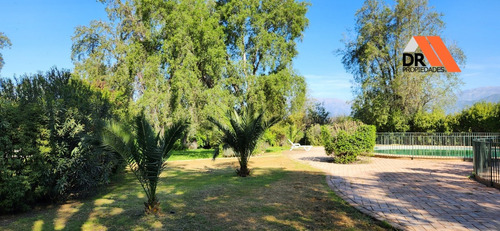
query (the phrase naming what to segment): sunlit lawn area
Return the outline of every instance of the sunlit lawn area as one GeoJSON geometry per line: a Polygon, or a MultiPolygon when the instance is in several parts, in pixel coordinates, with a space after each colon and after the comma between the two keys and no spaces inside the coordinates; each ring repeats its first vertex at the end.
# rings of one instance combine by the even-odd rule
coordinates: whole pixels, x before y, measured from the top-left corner
{"type": "Polygon", "coordinates": [[[204,159],[208,159],[213,157],[213,149],[198,149],[194,150],[191,150],[173,151],[172,155],[170,156],[169,161],[181,160],[185,160],[204,159]]]}
{"type": "MultiPolygon", "coordinates": [[[[139,184],[131,173],[125,174],[121,180],[117,181],[103,193],[88,200],[71,202],[46,208],[40,208],[33,211],[21,214],[1,217],[0,224],[4,230],[76,230],[80,229],[87,230],[147,230],[156,229],[179,230],[306,230],[314,229],[327,230],[347,229],[362,230],[384,230],[384,225],[360,213],[334,194],[326,185],[324,173],[290,159],[284,155],[267,155],[252,158],[250,164],[252,176],[244,178],[235,176],[236,159],[199,160],[187,161],[171,161],[162,176],[158,191],[162,212],[159,216],[143,215],[145,196],[139,184]]],[[[209,155],[201,151],[193,155],[209,155]]]]}
{"type": "MultiPolygon", "coordinates": [[[[168,161],[185,160],[205,159],[209,159],[213,158],[213,154],[214,150],[212,149],[198,149],[194,150],[188,150],[174,151],[168,161]]],[[[288,148],[282,147],[268,147],[264,152],[256,155],[259,156],[275,155],[280,152],[287,149],[288,148]]]]}

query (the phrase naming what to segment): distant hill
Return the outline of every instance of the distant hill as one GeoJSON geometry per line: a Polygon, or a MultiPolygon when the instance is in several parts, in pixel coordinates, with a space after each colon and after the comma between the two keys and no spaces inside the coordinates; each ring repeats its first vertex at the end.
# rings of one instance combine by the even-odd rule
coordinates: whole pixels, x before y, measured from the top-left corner
{"type": "Polygon", "coordinates": [[[345,115],[350,115],[351,111],[351,104],[345,100],[343,100],[335,98],[317,98],[316,100],[319,102],[323,102],[326,110],[330,113],[330,117],[345,115]]]}
{"type": "MultiPolygon", "coordinates": [[[[457,94],[457,100],[454,106],[446,111],[448,113],[452,113],[459,112],[464,109],[471,106],[475,103],[483,101],[495,103],[500,101],[500,86],[491,86],[489,87],[483,87],[465,90],[457,94]]],[[[347,101],[336,98],[315,98],[319,102],[324,102],[324,105],[327,111],[330,112],[330,116],[350,115],[351,111],[351,103],[347,101]]]]}
{"type": "Polygon", "coordinates": [[[458,112],[466,108],[471,106],[475,103],[483,101],[495,103],[500,102],[500,86],[492,86],[490,87],[483,87],[465,90],[458,94],[457,100],[454,107],[448,110],[447,109],[447,113],[451,113],[458,112]]]}

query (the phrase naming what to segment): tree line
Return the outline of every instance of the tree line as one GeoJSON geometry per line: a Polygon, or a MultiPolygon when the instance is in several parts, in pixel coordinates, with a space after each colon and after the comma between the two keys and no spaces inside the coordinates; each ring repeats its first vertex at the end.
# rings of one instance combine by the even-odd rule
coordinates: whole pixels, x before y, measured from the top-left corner
{"type": "MultiPolygon", "coordinates": [[[[293,59],[298,53],[296,47],[309,23],[306,14],[310,3],[294,0],[226,0],[138,1],[100,0],[106,7],[108,19],[77,27],[73,36],[72,57],[75,66],[73,71],[52,69],[45,73],[0,80],[0,203],[1,212],[26,209],[36,201],[53,201],[86,195],[109,182],[113,174],[123,169],[126,163],[121,152],[102,144],[103,134],[114,135],[128,147],[130,139],[143,140],[137,132],[140,127],[149,131],[143,133],[144,147],[153,147],[155,143],[156,160],[167,160],[169,150],[200,147],[220,150],[224,143],[234,149],[241,165],[238,174],[244,176],[251,174],[246,165],[253,151],[261,146],[287,146],[287,139],[305,144],[324,145],[326,140],[342,140],[344,144],[331,147],[338,150],[357,145],[357,137],[372,137],[374,128],[370,126],[360,132],[324,139],[325,125],[348,124],[354,119],[376,127],[377,131],[423,131],[427,132],[474,131],[500,131],[500,104],[479,103],[455,115],[445,115],[442,109],[453,97],[461,82],[458,74],[406,73],[401,71],[402,49],[413,35],[441,35],[444,25],[441,14],[433,10],[425,0],[397,1],[392,7],[376,0],[367,0],[356,14],[355,36],[345,40],[345,48],[338,50],[346,70],[353,74],[355,84],[352,116],[348,118],[330,118],[323,105],[307,98],[305,78],[293,70],[293,59]],[[180,120],[187,125],[185,134],[171,144],[164,139],[180,120]],[[110,130],[110,121],[119,121],[120,125],[110,130]],[[248,137],[251,142],[241,143],[242,137],[248,137]]],[[[454,58],[461,66],[465,65],[465,55],[455,44],[446,43],[454,58]]],[[[0,49],[10,47],[12,42],[0,32],[0,49]]],[[[154,172],[146,183],[145,191],[155,187],[154,172]]],[[[152,191],[149,203],[151,210],[158,206],[152,191]]],[[[146,148],[139,148],[128,153],[145,153],[146,148]]],[[[131,156],[132,163],[142,162],[140,157],[131,156]]],[[[0,70],[4,62],[0,53],[0,70]]],[[[367,142],[367,150],[373,145],[367,142]]]]}
{"type": "MultiPolygon", "coordinates": [[[[40,201],[52,202],[89,195],[101,186],[109,182],[113,174],[122,170],[126,163],[138,167],[139,178],[149,196],[146,208],[153,212],[158,208],[154,190],[158,171],[164,164],[154,160],[167,160],[170,150],[186,148],[194,144],[208,148],[218,147],[224,141],[230,145],[233,132],[239,140],[242,134],[251,137],[250,143],[235,141],[232,147],[241,159],[240,175],[245,176],[250,173],[246,165],[260,137],[269,126],[296,114],[303,115],[306,99],[306,86],[304,78],[293,71],[292,60],[297,54],[296,46],[309,22],[306,17],[308,3],[293,0],[243,1],[117,1],[103,1],[109,17],[107,21],[92,21],[90,25],[77,27],[73,36],[72,57],[75,67],[72,72],[53,68],[47,72],[13,79],[0,79],[0,152],[1,156],[0,177],[1,212],[21,211],[40,201]],[[167,137],[167,132],[180,121],[187,132],[173,143],[154,139],[167,137]],[[124,147],[134,148],[127,151],[113,149],[109,137],[113,134],[117,134],[115,141],[128,141],[124,147]],[[109,121],[119,121],[125,133],[113,133],[109,121]],[[138,116],[143,114],[141,127],[137,126],[138,116]],[[227,120],[220,117],[233,110],[235,116],[226,115],[227,120]],[[153,147],[160,142],[168,145],[163,148],[153,147]],[[136,153],[127,159],[126,153],[136,153]],[[232,129],[226,126],[231,120],[232,129]],[[142,134],[141,129],[151,131],[142,134]]],[[[10,40],[1,33],[0,48],[11,46],[10,40]]]]}

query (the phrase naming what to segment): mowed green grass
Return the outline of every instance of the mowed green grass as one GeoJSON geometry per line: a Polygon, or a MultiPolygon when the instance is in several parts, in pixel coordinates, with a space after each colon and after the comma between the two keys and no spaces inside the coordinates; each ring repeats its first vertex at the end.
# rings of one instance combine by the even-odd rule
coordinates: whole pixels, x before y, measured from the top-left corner
{"type": "Polygon", "coordinates": [[[183,160],[205,159],[209,159],[213,157],[214,150],[212,149],[197,149],[193,150],[178,150],[172,151],[172,154],[168,160],[170,161],[183,160]]]}
{"type": "MultiPolygon", "coordinates": [[[[186,160],[206,159],[210,159],[213,158],[214,149],[197,149],[195,150],[177,150],[173,151],[171,157],[170,155],[169,161],[186,160]]],[[[257,155],[258,156],[268,155],[272,154],[277,155],[281,154],[281,151],[288,149],[284,147],[268,147],[264,152],[257,155]]]]}
{"type": "Polygon", "coordinates": [[[331,191],[326,184],[324,174],[308,166],[290,159],[284,155],[253,157],[250,163],[252,176],[244,178],[235,176],[236,159],[201,160],[187,161],[173,161],[168,164],[166,171],[162,174],[158,189],[158,197],[161,202],[162,214],[156,215],[143,215],[143,203],[146,199],[142,189],[131,172],[124,174],[121,180],[115,182],[102,193],[91,199],[79,201],[71,201],[64,204],[38,209],[25,213],[0,217],[0,230],[161,230],[325,230],[381,230],[386,229],[384,224],[364,215],[350,206],[331,191]]]}

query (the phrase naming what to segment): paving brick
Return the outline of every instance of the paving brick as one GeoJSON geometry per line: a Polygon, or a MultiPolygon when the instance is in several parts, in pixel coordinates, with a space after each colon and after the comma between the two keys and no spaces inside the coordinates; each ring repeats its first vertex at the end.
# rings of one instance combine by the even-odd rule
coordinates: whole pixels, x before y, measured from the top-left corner
{"type": "Polygon", "coordinates": [[[305,162],[316,168],[323,170],[329,175],[327,178],[328,184],[335,192],[350,204],[362,211],[378,219],[386,219],[390,223],[406,230],[500,230],[500,190],[487,187],[467,178],[472,169],[472,163],[467,162],[444,160],[416,160],[373,158],[364,157],[363,164],[356,164],[342,165],[329,162],[323,148],[316,147],[307,152],[297,150],[285,152],[290,158],[305,162]]]}

